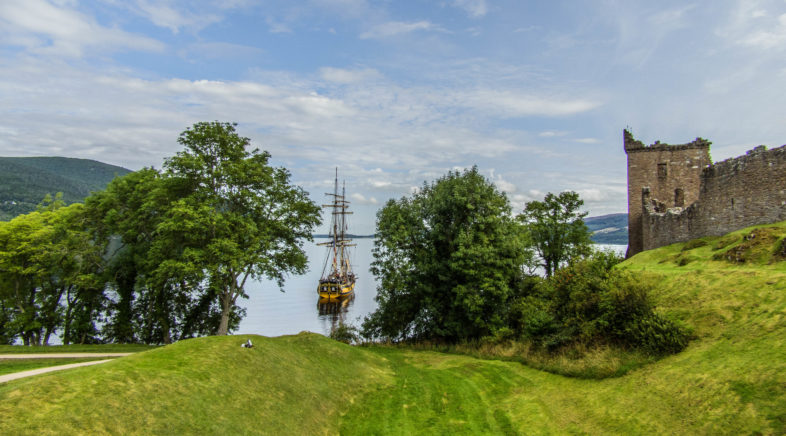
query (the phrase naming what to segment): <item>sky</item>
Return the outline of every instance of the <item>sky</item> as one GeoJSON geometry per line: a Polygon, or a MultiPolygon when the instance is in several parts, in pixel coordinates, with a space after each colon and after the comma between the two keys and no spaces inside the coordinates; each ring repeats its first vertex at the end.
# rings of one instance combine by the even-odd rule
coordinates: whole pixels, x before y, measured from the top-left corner
{"type": "Polygon", "coordinates": [[[253,146],[271,152],[273,165],[289,168],[293,180],[320,203],[331,189],[336,166],[355,210],[351,232],[373,233],[375,211],[390,199],[407,195],[450,171],[476,166],[507,195],[515,212],[549,192],[577,191],[591,216],[627,211],[625,158],[621,131],[627,127],[643,142],[686,143],[700,136],[713,142],[711,153],[715,161],[737,156],[761,143],[773,147],[786,143],[786,0],[643,1],[411,0],[189,0],[0,0],[0,156],[61,156],[93,159],[135,170],[150,166],[161,168],[164,160],[182,149],[176,140],[181,131],[199,121],[236,121],[239,134],[250,138],[253,146]]]}

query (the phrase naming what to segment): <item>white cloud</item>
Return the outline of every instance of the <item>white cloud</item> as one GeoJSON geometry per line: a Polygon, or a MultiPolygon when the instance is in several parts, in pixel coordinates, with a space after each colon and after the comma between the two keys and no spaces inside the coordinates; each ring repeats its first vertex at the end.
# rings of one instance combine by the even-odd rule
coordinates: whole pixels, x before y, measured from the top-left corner
{"type": "Polygon", "coordinates": [[[567,135],[568,132],[560,131],[543,131],[538,134],[538,136],[548,138],[555,137],[559,137],[567,135]]]}
{"type": "Polygon", "coordinates": [[[293,31],[290,26],[290,25],[283,22],[279,22],[275,20],[271,17],[266,17],[266,23],[269,28],[269,32],[274,34],[285,33],[293,33],[293,31]]]}
{"type": "Polygon", "coordinates": [[[5,0],[0,3],[0,40],[7,44],[23,46],[31,51],[53,55],[80,57],[88,50],[109,51],[122,50],[161,51],[165,48],[162,43],[151,38],[126,32],[120,29],[105,27],[99,24],[93,19],[63,4],[59,7],[44,0],[5,0]]]}
{"type": "Polygon", "coordinates": [[[422,20],[423,21],[411,22],[405,22],[393,21],[380,24],[373,27],[369,30],[360,34],[358,38],[365,39],[380,39],[423,30],[439,30],[439,27],[428,21],[422,20]]]}
{"type": "Polygon", "coordinates": [[[736,8],[731,11],[729,23],[715,31],[719,36],[728,39],[741,46],[764,50],[781,49],[786,48],[786,14],[771,14],[768,9],[778,9],[782,10],[783,6],[771,1],[767,2],[747,0],[738,0],[736,8]]]}
{"type": "Polygon", "coordinates": [[[484,89],[465,93],[461,98],[466,105],[491,111],[500,116],[509,118],[533,116],[567,116],[589,111],[601,106],[601,102],[588,99],[580,99],[557,97],[546,97],[515,92],[508,92],[495,89],[484,89]]]}
{"type": "Polygon", "coordinates": [[[255,56],[261,56],[264,52],[262,49],[252,46],[221,42],[200,42],[191,44],[184,49],[179,51],[180,55],[187,59],[197,58],[214,60],[219,59],[245,58],[255,56]]]}
{"type": "Polygon", "coordinates": [[[147,18],[157,26],[167,28],[174,33],[178,33],[184,27],[198,30],[222,19],[218,15],[207,13],[204,11],[194,12],[183,10],[178,10],[171,2],[159,0],[154,1],[144,0],[137,0],[136,4],[141,14],[147,18]]]}
{"type": "Polygon", "coordinates": [[[575,142],[586,144],[596,144],[601,143],[599,142],[601,141],[596,138],[577,138],[579,139],[575,139],[575,142]]]}
{"type": "Polygon", "coordinates": [[[783,14],[778,17],[777,22],[771,24],[769,29],[761,29],[753,30],[749,33],[741,38],[740,43],[745,45],[762,49],[784,48],[786,45],[786,14],[783,14]]]}
{"type": "Polygon", "coordinates": [[[329,82],[341,84],[350,84],[378,78],[382,76],[376,69],[369,68],[353,70],[328,67],[324,67],[320,69],[320,76],[325,80],[329,82]]]}
{"type": "Polygon", "coordinates": [[[463,9],[470,17],[477,18],[485,16],[488,12],[488,8],[485,0],[454,0],[452,4],[456,7],[463,9]]]}
{"type": "Polygon", "coordinates": [[[358,203],[359,204],[369,204],[374,205],[378,204],[378,202],[376,198],[372,196],[367,198],[363,195],[359,193],[353,193],[350,197],[353,201],[358,203]]]}

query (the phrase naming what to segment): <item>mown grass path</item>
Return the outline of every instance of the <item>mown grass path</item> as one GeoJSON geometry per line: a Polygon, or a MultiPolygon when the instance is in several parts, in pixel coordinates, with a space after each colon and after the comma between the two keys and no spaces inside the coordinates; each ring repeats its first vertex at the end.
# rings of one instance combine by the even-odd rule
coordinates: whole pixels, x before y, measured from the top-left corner
{"type": "Polygon", "coordinates": [[[10,381],[22,378],[58,371],[104,363],[111,361],[111,359],[106,359],[102,360],[96,360],[60,365],[50,366],[24,371],[9,373],[11,374],[0,375],[0,383],[4,383],[10,381]]]}
{"type": "Polygon", "coordinates": [[[48,359],[77,358],[106,357],[125,357],[134,353],[103,353],[97,352],[95,353],[51,353],[29,354],[0,354],[0,360],[7,359],[48,359]]]}

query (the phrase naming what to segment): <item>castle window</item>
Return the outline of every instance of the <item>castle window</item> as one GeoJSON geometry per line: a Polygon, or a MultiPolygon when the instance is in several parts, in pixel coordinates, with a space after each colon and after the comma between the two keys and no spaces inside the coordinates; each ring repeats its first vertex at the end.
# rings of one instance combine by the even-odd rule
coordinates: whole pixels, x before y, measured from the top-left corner
{"type": "Polygon", "coordinates": [[[667,163],[659,163],[658,166],[658,178],[663,179],[667,177],[668,170],[667,169],[667,163]]]}
{"type": "Polygon", "coordinates": [[[684,207],[684,192],[682,188],[677,188],[675,191],[675,199],[674,201],[675,207],[684,207]]]}

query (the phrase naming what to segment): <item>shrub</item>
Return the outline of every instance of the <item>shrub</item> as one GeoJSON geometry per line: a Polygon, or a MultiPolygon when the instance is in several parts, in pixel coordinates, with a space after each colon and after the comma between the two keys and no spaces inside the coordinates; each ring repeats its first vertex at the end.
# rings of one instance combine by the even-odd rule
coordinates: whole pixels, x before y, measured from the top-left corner
{"type": "Polygon", "coordinates": [[[633,320],[627,325],[625,338],[630,345],[652,354],[656,355],[677,353],[683,350],[687,345],[690,338],[689,332],[683,327],[674,322],[655,313],[650,313],[646,315],[633,320]]]}
{"type": "Polygon", "coordinates": [[[649,285],[629,272],[616,270],[612,267],[618,262],[612,254],[600,253],[580,261],[558,271],[538,287],[538,291],[518,299],[511,309],[516,321],[514,328],[522,337],[530,340],[534,345],[550,350],[562,349],[566,347],[607,344],[640,351],[654,355],[678,352],[685,348],[690,336],[688,331],[680,325],[655,313],[653,304],[649,296],[649,285]]]}
{"type": "Polygon", "coordinates": [[[359,340],[358,328],[353,325],[349,324],[345,324],[343,321],[339,321],[338,325],[332,326],[329,336],[331,339],[348,344],[351,344],[359,340]]]}
{"type": "Polygon", "coordinates": [[[528,339],[537,344],[543,338],[554,333],[557,329],[556,320],[547,300],[539,296],[532,295],[518,299],[511,308],[513,325],[514,331],[520,336],[528,339]]]}

